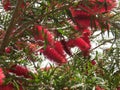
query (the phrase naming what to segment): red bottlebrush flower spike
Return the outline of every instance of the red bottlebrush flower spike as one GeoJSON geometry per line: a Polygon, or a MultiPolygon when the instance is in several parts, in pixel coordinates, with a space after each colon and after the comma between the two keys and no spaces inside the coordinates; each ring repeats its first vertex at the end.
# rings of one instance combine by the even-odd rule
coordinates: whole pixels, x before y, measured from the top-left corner
{"type": "Polygon", "coordinates": [[[50,47],[51,46],[47,46],[43,53],[47,58],[54,61],[55,62],[62,64],[62,63],[66,63],[67,61],[64,57],[59,54],[55,49],[50,47]]]}
{"type": "Polygon", "coordinates": [[[35,37],[34,35],[35,40],[39,40],[44,41],[46,40],[49,44],[53,45],[54,41],[54,35],[51,33],[46,29],[45,29],[41,26],[36,26],[36,27],[38,31],[35,35],[35,37]]]}
{"type": "Polygon", "coordinates": [[[64,57],[65,57],[65,55],[64,51],[63,46],[60,41],[56,41],[54,45],[54,49],[61,55],[64,57]]]}
{"type": "Polygon", "coordinates": [[[74,41],[75,45],[77,46],[83,51],[89,50],[90,46],[89,48],[88,42],[87,44],[82,38],[76,38],[74,41]]]}
{"type": "Polygon", "coordinates": [[[9,70],[9,72],[13,73],[19,76],[23,76],[27,78],[31,78],[29,75],[29,71],[26,67],[18,65],[13,65],[9,70]]]}
{"type": "Polygon", "coordinates": [[[11,9],[11,7],[10,0],[2,0],[3,6],[5,10],[6,11],[12,10],[11,9]]]}
{"type": "Polygon", "coordinates": [[[65,51],[68,55],[72,55],[71,50],[70,52],[70,47],[68,46],[66,41],[65,40],[61,40],[61,42],[65,51]]]}
{"type": "MultiPolygon", "coordinates": [[[[5,77],[5,75],[3,73],[2,68],[0,68],[0,85],[2,85],[3,81],[3,80],[5,77]]],[[[0,88],[0,90],[1,90],[1,89],[0,88]]]]}
{"type": "Polygon", "coordinates": [[[90,21],[91,15],[81,10],[77,10],[77,7],[76,9],[74,8],[70,8],[71,13],[74,19],[79,26],[83,28],[86,28],[90,26],[90,21]]]}

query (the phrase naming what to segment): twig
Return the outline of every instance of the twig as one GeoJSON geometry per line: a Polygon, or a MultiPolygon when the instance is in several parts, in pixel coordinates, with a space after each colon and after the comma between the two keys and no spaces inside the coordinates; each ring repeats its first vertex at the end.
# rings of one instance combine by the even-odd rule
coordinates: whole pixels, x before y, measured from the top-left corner
{"type": "Polygon", "coordinates": [[[105,40],[105,41],[94,48],[90,50],[90,52],[94,50],[108,42],[109,42],[115,39],[114,37],[113,39],[105,40]]]}
{"type": "Polygon", "coordinates": [[[21,11],[19,11],[21,6],[23,2],[23,0],[18,0],[16,7],[14,12],[10,23],[7,30],[6,29],[6,33],[2,41],[2,43],[0,47],[0,55],[3,54],[5,48],[8,44],[9,42],[9,38],[12,32],[16,22],[16,20],[20,12],[21,11]]]}

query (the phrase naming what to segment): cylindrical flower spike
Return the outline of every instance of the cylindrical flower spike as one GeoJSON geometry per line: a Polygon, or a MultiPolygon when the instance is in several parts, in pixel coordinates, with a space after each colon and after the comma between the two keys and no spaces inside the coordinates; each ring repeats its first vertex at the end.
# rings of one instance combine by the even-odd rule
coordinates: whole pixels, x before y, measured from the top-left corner
{"type": "Polygon", "coordinates": [[[88,46],[88,42],[87,44],[82,38],[76,38],[74,42],[76,46],[77,46],[81,49],[79,50],[85,51],[90,49],[89,44],[88,46]]]}
{"type": "Polygon", "coordinates": [[[9,70],[9,72],[13,73],[19,76],[23,76],[27,78],[31,78],[29,74],[30,71],[25,67],[23,66],[17,65],[13,65],[9,70]]]}
{"type": "Polygon", "coordinates": [[[55,49],[50,47],[51,46],[47,46],[43,53],[47,58],[54,61],[55,62],[59,63],[60,64],[68,62],[67,61],[63,56],[58,53],[55,49]]]}
{"type": "Polygon", "coordinates": [[[53,45],[54,41],[54,35],[46,29],[39,25],[37,27],[36,25],[37,31],[34,36],[35,40],[38,40],[45,41],[51,45],[53,45]]]}

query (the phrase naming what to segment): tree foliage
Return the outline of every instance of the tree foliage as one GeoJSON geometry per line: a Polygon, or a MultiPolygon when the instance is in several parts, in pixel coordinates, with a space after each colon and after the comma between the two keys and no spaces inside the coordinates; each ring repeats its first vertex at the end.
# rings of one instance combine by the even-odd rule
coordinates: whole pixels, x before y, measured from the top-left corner
{"type": "Polygon", "coordinates": [[[119,90],[120,88],[120,27],[120,16],[119,11],[120,13],[119,1],[115,0],[54,0],[2,0],[1,2],[0,25],[0,90],[119,90]],[[43,68],[41,65],[46,59],[51,60],[52,64],[47,65],[43,68]],[[104,46],[107,44],[107,47],[104,46]]]}

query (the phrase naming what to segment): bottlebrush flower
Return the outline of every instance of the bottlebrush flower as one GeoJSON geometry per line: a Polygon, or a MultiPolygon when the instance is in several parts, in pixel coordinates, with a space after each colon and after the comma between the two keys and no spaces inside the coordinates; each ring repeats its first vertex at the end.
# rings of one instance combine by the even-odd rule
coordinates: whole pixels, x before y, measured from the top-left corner
{"type": "Polygon", "coordinates": [[[43,28],[43,27],[39,25],[35,27],[37,28],[37,32],[37,34],[36,32],[34,36],[35,40],[39,40],[44,41],[46,40],[46,42],[52,45],[53,45],[54,41],[54,35],[48,31],[48,30],[43,28]]]}
{"type": "Polygon", "coordinates": [[[71,13],[75,21],[80,27],[85,28],[90,26],[90,20],[91,16],[87,13],[81,10],[77,10],[74,8],[70,8],[71,13]]]}
{"type": "MultiPolygon", "coordinates": [[[[2,85],[3,81],[3,80],[5,77],[5,75],[3,73],[2,68],[0,68],[0,85],[2,85]]],[[[1,90],[1,89],[0,88],[0,90],[1,90]]]]}
{"type": "Polygon", "coordinates": [[[65,55],[64,51],[63,46],[60,41],[56,41],[54,45],[54,49],[62,56],[65,57],[65,55]]]}
{"type": "Polygon", "coordinates": [[[3,8],[4,6],[5,11],[7,11],[11,10],[11,7],[10,0],[2,0],[3,8]]]}
{"type": "Polygon", "coordinates": [[[78,47],[83,51],[89,50],[90,46],[89,48],[88,42],[87,44],[82,38],[76,38],[74,42],[77,47],[78,47]]]}
{"type": "Polygon", "coordinates": [[[54,61],[55,62],[59,63],[60,64],[68,62],[67,61],[63,56],[58,53],[55,49],[50,47],[51,46],[47,46],[44,51],[43,54],[49,59],[54,61]]]}
{"type": "Polygon", "coordinates": [[[30,72],[26,67],[18,65],[13,65],[9,70],[10,73],[13,73],[19,76],[23,76],[27,78],[30,78],[29,72],[30,72]]]}
{"type": "MultiPolygon", "coordinates": [[[[70,9],[69,9],[76,23],[81,27],[89,27],[91,24],[91,16],[97,17],[96,16],[96,15],[102,13],[109,12],[117,5],[117,1],[115,0],[88,0],[90,4],[89,5],[79,4],[78,6],[74,7],[70,7],[70,9]]],[[[96,22],[96,20],[93,21],[96,22]]]]}

